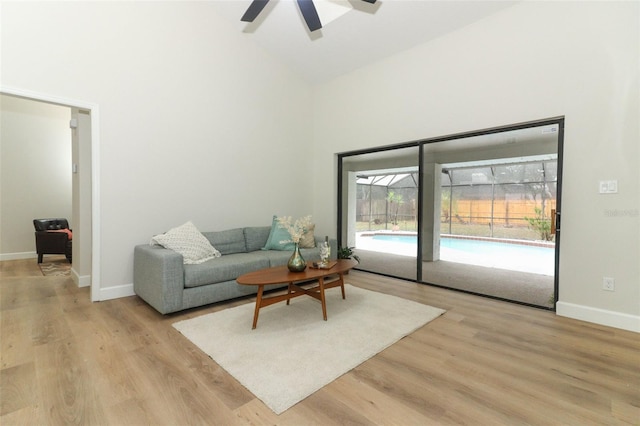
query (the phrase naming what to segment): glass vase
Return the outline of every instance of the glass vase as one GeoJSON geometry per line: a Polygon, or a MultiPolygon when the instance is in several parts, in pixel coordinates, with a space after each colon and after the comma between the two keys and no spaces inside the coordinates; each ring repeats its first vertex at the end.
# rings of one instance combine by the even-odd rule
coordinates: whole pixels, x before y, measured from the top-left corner
{"type": "Polygon", "coordinates": [[[295,243],[294,251],[287,264],[288,269],[292,272],[301,272],[305,270],[307,265],[299,250],[299,243],[295,243]]]}

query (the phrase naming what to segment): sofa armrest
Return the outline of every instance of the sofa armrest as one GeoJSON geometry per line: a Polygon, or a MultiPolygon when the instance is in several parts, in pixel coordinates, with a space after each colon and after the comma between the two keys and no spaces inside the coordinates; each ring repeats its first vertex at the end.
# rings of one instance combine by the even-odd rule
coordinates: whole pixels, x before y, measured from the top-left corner
{"type": "Polygon", "coordinates": [[[179,253],[159,246],[143,245],[137,245],[134,250],[134,292],[162,314],[174,312],[182,309],[184,285],[184,276],[183,257],[179,253]]]}

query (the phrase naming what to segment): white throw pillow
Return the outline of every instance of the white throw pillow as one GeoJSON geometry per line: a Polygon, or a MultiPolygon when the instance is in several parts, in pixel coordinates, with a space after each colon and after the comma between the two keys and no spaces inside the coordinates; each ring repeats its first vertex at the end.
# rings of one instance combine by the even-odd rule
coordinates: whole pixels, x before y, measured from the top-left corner
{"type": "Polygon", "coordinates": [[[163,234],[154,236],[151,240],[151,245],[160,245],[168,249],[174,250],[182,255],[184,260],[184,264],[199,264],[204,262],[221,256],[220,252],[213,247],[209,241],[190,221],[178,227],[174,228],[163,234]]]}
{"type": "Polygon", "coordinates": [[[316,246],[314,230],[315,230],[315,224],[311,224],[307,230],[306,230],[301,239],[299,245],[300,248],[315,248],[316,246]]]}

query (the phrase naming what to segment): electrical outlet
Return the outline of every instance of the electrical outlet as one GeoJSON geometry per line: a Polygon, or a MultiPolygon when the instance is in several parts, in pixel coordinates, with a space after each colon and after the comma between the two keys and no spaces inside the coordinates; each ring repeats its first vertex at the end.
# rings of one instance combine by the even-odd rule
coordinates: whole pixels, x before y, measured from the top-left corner
{"type": "Polygon", "coordinates": [[[615,282],[614,278],[610,277],[603,277],[603,282],[602,286],[603,290],[610,291],[615,291],[615,282]]]}

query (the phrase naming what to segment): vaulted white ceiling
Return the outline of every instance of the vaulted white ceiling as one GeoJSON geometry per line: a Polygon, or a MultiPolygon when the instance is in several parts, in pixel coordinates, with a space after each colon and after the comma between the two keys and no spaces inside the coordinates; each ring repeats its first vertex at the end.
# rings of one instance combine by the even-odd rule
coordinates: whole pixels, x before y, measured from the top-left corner
{"type": "MultiPolygon", "coordinates": [[[[341,0],[354,9],[330,22],[324,22],[321,30],[310,33],[294,0],[272,0],[253,23],[241,23],[240,19],[250,4],[251,0],[230,1],[213,1],[212,6],[219,15],[230,22],[233,28],[251,38],[294,71],[300,74],[310,83],[322,83],[338,76],[459,29],[515,4],[518,1],[459,1],[455,0],[441,1],[417,0],[379,0],[373,5],[361,0],[341,0]]],[[[315,0],[316,4],[328,0],[315,0]]]]}

